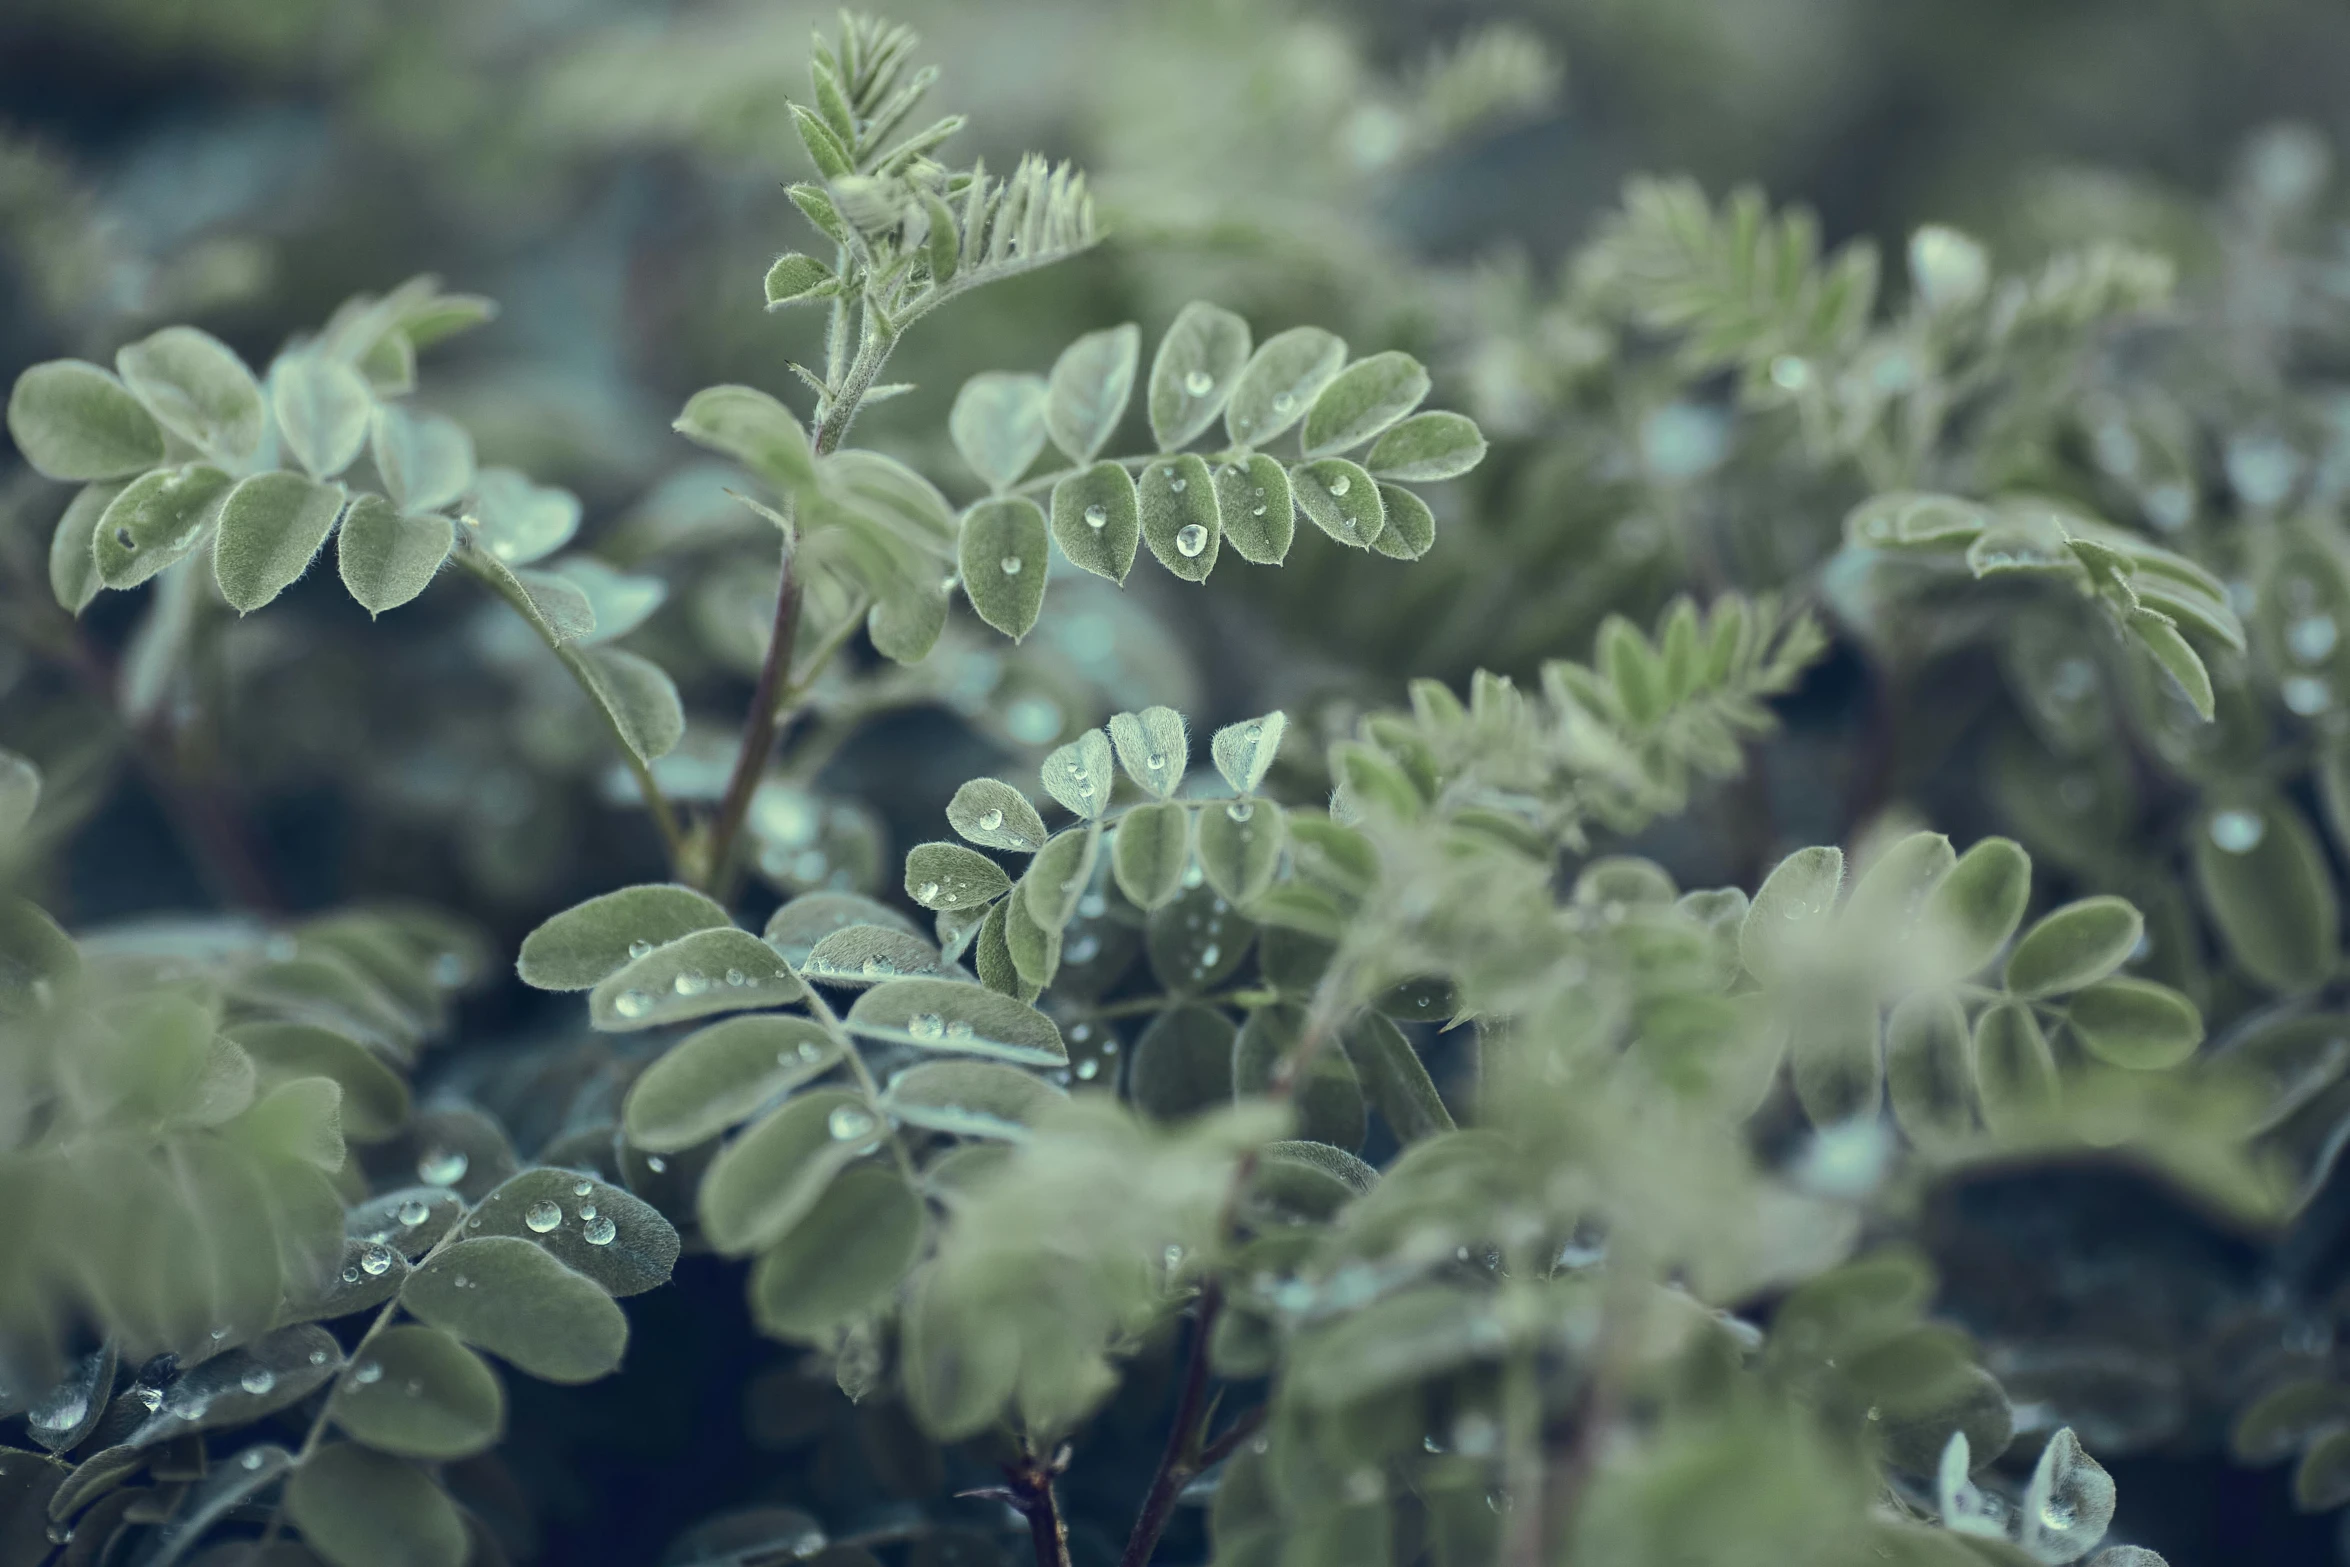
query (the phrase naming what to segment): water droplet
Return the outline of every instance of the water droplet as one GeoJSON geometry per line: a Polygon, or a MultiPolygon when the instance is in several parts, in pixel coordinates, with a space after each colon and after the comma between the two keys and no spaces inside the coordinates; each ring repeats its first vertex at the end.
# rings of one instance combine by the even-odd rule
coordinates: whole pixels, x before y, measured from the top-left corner
{"type": "Polygon", "coordinates": [[[841,1105],[832,1110],[827,1120],[828,1131],[833,1138],[840,1141],[852,1141],[869,1135],[877,1124],[874,1117],[864,1109],[851,1105],[841,1105]]]}
{"type": "Polygon", "coordinates": [[[730,968],[725,974],[725,983],[730,987],[739,988],[749,983],[749,978],[742,970],[730,968]]]}
{"type": "Polygon", "coordinates": [[[523,1215],[526,1226],[535,1233],[548,1233],[557,1228],[562,1220],[562,1209],[552,1200],[542,1199],[527,1207],[523,1215]]]}
{"type": "Polygon", "coordinates": [[[975,1036],[971,1023],[958,1019],[948,1023],[946,1030],[946,1037],[957,1041],[970,1040],[975,1036]]]}
{"type": "Polygon", "coordinates": [[[127,526],[119,526],[115,531],[115,540],[120,547],[127,550],[135,550],[136,546],[134,537],[127,526]]]}
{"type": "Polygon", "coordinates": [[[384,1374],[380,1363],[371,1361],[357,1366],[352,1373],[352,1379],[356,1384],[364,1386],[379,1382],[384,1374]]]}
{"type": "Polygon", "coordinates": [[[647,940],[639,939],[631,942],[628,949],[628,954],[631,960],[641,959],[649,955],[654,949],[654,945],[647,940]]]}
{"type": "Polygon", "coordinates": [[[1086,505],[1082,514],[1083,519],[1088,527],[1097,530],[1105,529],[1108,518],[1106,507],[1100,503],[1086,505]]]}
{"type": "Polygon", "coordinates": [[[229,1334],[229,1328],[225,1326],[217,1326],[210,1330],[210,1337],[216,1341],[224,1340],[229,1334]]]}
{"type": "Polygon", "coordinates": [[[1335,497],[1341,497],[1349,493],[1351,486],[1351,478],[1348,474],[1341,472],[1332,477],[1327,484],[1328,492],[1335,497]]]}
{"type": "Polygon", "coordinates": [[[1201,951],[1198,967],[1202,972],[1212,969],[1221,958],[1220,944],[1212,943],[1201,951]]]}
{"type": "Polygon", "coordinates": [[[423,1223],[430,1213],[430,1206],[421,1199],[411,1198],[401,1204],[397,1211],[397,1217],[401,1225],[412,1228],[423,1223]]]}
{"type": "Polygon", "coordinates": [[[608,1216],[598,1216],[588,1221],[583,1230],[583,1237],[590,1245],[603,1246],[610,1244],[616,1236],[615,1222],[608,1216]]]}
{"type": "Polygon", "coordinates": [[[391,1265],[392,1255],[389,1249],[379,1244],[369,1243],[361,1252],[359,1266],[369,1276],[380,1276],[387,1272],[391,1265]]]}
{"type": "Polygon", "coordinates": [[[1164,754],[1152,753],[1145,757],[1145,764],[1147,769],[1154,772],[1163,770],[1167,764],[1164,754]]]}
{"type": "Polygon", "coordinates": [[[915,1039],[934,1040],[944,1037],[945,1021],[936,1013],[916,1013],[908,1021],[908,1031],[915,1039]]]}
{"type": "Polygon", "coordinates": [[[1002,829],[1004,822],[1004,813],[999,809],[991,808],[981,814],[977,823],[981,831],[994,832],[1002,829]]]}
{"type": "Polygon", "coordinates": [[[664,1157],[657,1155],[649,1155],[646,1161],[648,1167],[654,1174],[664,1173],[668,1167],[664,1157]]]}
{"type": "Polygon", "coordinates": [[[672,985],[678,995],[688,997],[700,995],[710,988],[709,978],[696,970],[685,970],[676,975],[672,985]]]}
{"type": "Polygon", "coordinates": [[[578,1216],[583,1222],[592,1220],[597,1217],[599,1210],[593,1202],[582,1202],[578,1208],[578,1216]]]}
{"type": "Polygon", "coordinates": [[[895,964],[886,958],[875,956],[866,957],[860,966],[860,972],[863,977],[875,979],[891,977],[898,973],[895,964]]]}
{"type": "Polygon", "coordinates": [[[1237,800],[1228,804],[1225,809],[1227,817],[1235,823],[1247,822],[1253,816],[1253,802],[1245,800],[1237,800]]]}
{"type": "Polygon", "coordinates": [[[322,1349],[315,1349],[310,1352],[307,1358],[311,1365],[324,1365],[328,1357],[326,1351],[322,1349]]]}
{"type": "Polygon", "coordinates": [[[136,1390],[138,1402],[151,1413],[159,1409],[163,1401],[163,1395],[159,1389],[141,1387],[136,1390]]]}
{"type": "Polygon", "coordinates": [[[917,889],[917,900],[927,905],[940,894],[940,885],[935,881],[924,881],[917,889]]]}
{"type": "Polygon", "coordinates": [[[2320,662],[2332,652],[2340,638],[2337,625],[2331,615],[2320,613],[2301,617],[2291,622],[2286,631],[2287,648],[2297,661],[2308,664],[2320,662]]]}
{"type": "Polygon", "coordinates": [[[427,1152],[418,1162],[417,1169],[420,1179],[428,1185],[449,1186],[464,1178],[469,1168],[469,1157],[461,1150],[437,1149],[427,1152]]]}
{"type": "Polygon", "coordinates": [[[2233,854],[2248,853],[2260,843],[2265,835],[2265,823],[2257,813],[2239,808],[2219,812],[2212,817],[2208,830],[2212,843],[2223,851],[2233,854]]]}
{"type": "Polygon", "coordinates": [[[2079,1521],[2078,1509],[2066,1501],[2051,1497],[2040,1507],[2041,1521],[2048,1530],[2060,1533],[2071,1530],[2079,1521]]]}
{"type": "Polygon", "coordinates": [[[255,1367],[245,1371],[240,1378],[239,1384],[244,1391],[253,1396],[266,1395],[276,1386],[276,1377],[267,1368],[255,1367]]]}
{"type": "Polygon", "coordinates": [[[1178,552],[1186,558],[1195,559],[1204,553],[1208,540],[1207,530],[1201,524],[1186,524],[1177,533],[1175,541],[1178,552]]]}
{"type": "Polygon", "coordinates": [[[1183,493],[1187,488],[1188,480],[1179,472],[1169,469],[1168,476],[1169,483],[1168,487],[1172,493],[1183,493]]]}
{"type": "Polygon", "coordinates": [[[1076,1063],[1074,1069],[1076,1077],[1081,1080],[1090,1081],[1099,1074],[1100,1064],[1095,1058],[1085,1058],[1076,1063]]]}
{"type": "Polygon", "coordinates": [[[355,1284],[361,1276],[360,1272],[356,1265],[347,1266],[342,1270],[341,1277],[346,1284],[355,1284]]]}
{"type": "Polygon", "coordinates": [[[261,1467],[264,1461],[264,1454],[257,1449],[246,1451],[240,1456],[239,1461],[240,1466],[248,1471],[257,1470],[261,1467]]]}
{"type": "Polygon", "coordinates": [[[1163,1257],[1164,1266],[1171,1271],[1179,1267],[1185,1255],[1184,1250],[1180,1245],[1170,1243],[1164,1248],[1163,1257]]]}
{"type": "Polygon", "coordinates": [[[614,1001],[614,1009],[621,1016],[631,1018],[643,1016],[650,1009],[651,999],[647,993],[638,989],[630,989],[622,992],[614,1001]]]}
{"type": "Polygon", "coordinates": [[[1213,376],[1203,370],[1193,370],[1186,375],[1184,382],[1184,389],[1189,396],[1196,398],[1207,396],[1213,389],[1215,384],[1213,376]]]}
{"type": "Polygon", "coordinates": [[[1281,391],[1274,396],[1271,404],[1275,414],[1288,415],[1296,408],[1297,400],[1293,392],[1281,391]]]}

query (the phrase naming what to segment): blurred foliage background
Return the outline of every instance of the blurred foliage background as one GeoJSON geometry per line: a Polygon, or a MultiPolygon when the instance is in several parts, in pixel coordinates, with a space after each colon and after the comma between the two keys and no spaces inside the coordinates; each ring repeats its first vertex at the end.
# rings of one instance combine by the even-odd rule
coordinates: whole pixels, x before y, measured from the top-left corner
{"type": "MultiPolygon", "coordinates": [[[[1269,331],[1302,319],[1420,355],[1499,441],[1549,425],[1578,364],[1577,323],[1545,308],[1559,268],[1638,171],[1689,172],[1715,193],[1743,180],[1816,208],[1828,243],[1873,236],[1888,256],[1925,220],[1968,228],[2014,271],[2090,234],[2141,239],[2180,256],[2189,286],[2220,271],[2206,222],[2262,127],[2295,120],[2342,144],[2350,12],[2333,0],[1435,0],[1310,6],[1274,0],[902,0],[993,167],[1033,146],[1088,168],[1114,241],[1079,262],[1000,288],[909,346],[896,370],[919,389],[874,411],[859,437],[946,475],[945,410],[962,377],[988,367],[1039,371],[1075,332],[1133,318],[1154,334],[1187,298],[1217,298],[1269,331]]],[[[699,716],[723,727],[741,710],[770,585],[723,546],[747,524],[668,423],[693,388],[726,380],[792,393],[786,360],[816,352],[810,318],[764,314],[755,284],[766,257],[808,239],[781,186],[805,172],[785,111],[827,7],[769,0],[0,0],[0,366],[111,350],[166,321],[201,324],[257,363],[344,298],[424,271],[502,302],[500,319],[438,355],[425,401],[469,425],[482,452],[585,499],[584,542],[619,563],[704,529],[712,541],[647,630],[699,716]]],[[[50,776],[46,830],[73,835],[40,897],[68,926],[239,901],[304,912],[357,898],[422,897],[484,920],[504,950],[551,909],[660,869],[651,833],[609,794],[605,760],[536,665],[452,594],[372,628],[339,593],[307,587],[222,642],[224,702],[174,744],[190,782],[178,822],[17,648],[0,649],[0,715],[50,776]]],[[[1413,672],[1446,677],[1584,652],[1603,607],[1640,615],[1674,583],[1633,538],[1592,544],[1606,500],[1542,481],[1543,444],[1528,443],[1455,504],[1425,564],[1317,552],[1274,579],[1231,570],[1197,593],[1148,573],[1084,613],[1052,616],[1035,657],[984,641],[944,655],[824,767],[816,872],[884,882],[960,780],[1119,707],[1165,700],[1206,724],[1284,704],[1334,731],[1413,672]]],[[[504,1459],[536,1501],[548,1561],[648,1562],[682,1525],[748,1493],[792,1455],[789,1360],[751,1338],[730,1279],[705,1258],[644,1301],[627,1374],[590,1390],[520,1389],[504,1459]],[[747,1413],[738,1386],[748,1364],[772,1364],[747,1413]]],[[[1987,1321],[2036,1309],[2014,1270],[2036,1258],[2176,1280],[2250,1277],[2258,1259],[2139,1189],[2043,1172],[1953,1200],[1943,1261],[1955,1297],[1987,1321]]],[[[2135,1525],[2180,1562],[2323,1560],[2332,1524],[2292,1514],[2279,1471],[2247,1471],[2190,1436],[2109,1457],[2135,1525]]],[[[1851,657],[1831,660],[1787,706],[1761,827],[1646,844],[1689,882],[1748,879],[1780,849],[1853,829],[1845,756],[1872,699],[1851,657]]],[[[520,1140],[552,1131],[561,1086],[532,1073],[571,1016],[507,985],[471,999],[457,1045],[430,1069],[502,1099],[520,1140]]],[[[38,556],[55,494],[0,466],[0,535],[38,556]]],[[[2004,824],[1960,779],[1917,788],[1960,841],[2004,824]]],[[[108,597],[84,621],[91,658],[119,653],[140,604],[108,597]]],[[[2350,250],[2338,242],[2304,282],[2318,299],[2350,293],[2350,250]]],[[[1134,1473],[1088,1465],[1114,1516],[1134,1473]]],[[[2296,1245],[2339,1251],[2321,1202],[2296,1245]]],[[[1811,505],[1826,540],[1852,496],[1811,505]]]]}

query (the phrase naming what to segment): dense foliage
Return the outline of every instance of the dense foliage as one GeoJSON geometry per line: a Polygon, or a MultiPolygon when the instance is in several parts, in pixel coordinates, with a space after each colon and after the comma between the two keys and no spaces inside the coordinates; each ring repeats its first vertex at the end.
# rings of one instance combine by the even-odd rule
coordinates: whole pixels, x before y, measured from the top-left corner
{"type": "MultiPolygon", "coordinates": [[[[570,1484],[501,1455],[646,1353],[724,1342],[721,1449],[754,1453],[757,1478],[671,1533],[667,1563],[1466,1564],[2161,1563],[2106,1463],[2163,1448],[2281,1464],[2306,1512],[2350,1504],[2350,1387],[2333,1354],[2332,1181],[2350,1110],[2337,863],[2350,848],[2350,541],[2326,143],[2296,127],[2256,137],[2216,206],[2117,196],[2008,264],[1957,226],[1916,226],[1893,261],[1752,190],[1641,176],[1556,273],[1423,266],[1363,238],[1379,171],[1541,110],[1559,71],[1530,30],[1494,26],[1385,79],[1309,25],[1263,23],[1264,102],[1135,109],[1164,158],[1100,181],[1043,156],[969,157],[908,28],[856,16],[817,36],[807,91],[660,97],[764,33],[743,18],[635,59],[573,56],[463,162],[491,182],[613,136],[795,153],[760,302],[797,332],[695,357],[737,377],[685,395],[668,447],[464,357],[500,307],[430,276],[382,280],[261,353],[232,348],[239,259],[191,249],[128,311],[77,291],[109,240],[32,149],[1,148],[0,239],[67,349],[13,375],[0,557],[0,1563],[436,1567],[527,1559],[570,1484]],[[204,877],[210,913],[152,889],[80,917],[128,834],[123,773],[204,877]],[[300,879],[250,821],[337,800],[342,872],[300,879]],[[1246,193],[1215,188],[1228,137],[1312,126],[1246,193]]],[[[227,6],[211,24],[267,54],[265,14],[227,6]]]]}

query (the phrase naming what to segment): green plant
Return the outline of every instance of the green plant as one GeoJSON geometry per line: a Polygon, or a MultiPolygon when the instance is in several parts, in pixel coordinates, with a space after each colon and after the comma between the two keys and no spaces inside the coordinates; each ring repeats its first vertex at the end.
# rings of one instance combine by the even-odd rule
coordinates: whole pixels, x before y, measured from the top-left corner
{"type": "MultiPolygon", "coordinates": [[[[822,312],[808,417],[743,384],[696,393],[675,429],[730,462],[727,512],[652,506],[585,555],[574,495],[476,458],[463,424],[409,407],[420,351],[490,312],[426,279],[350,303],[259,375],[190,326],[17,377],[7,427],[38,474],[75,484],[22,615],[22,641],[95,689],[232,889],[254,880],[191,769],[241,628],[334,546],[341,585],[373,617],[416,603],[454,566],[544,645],[518,705],[550,730],[592,713],[668,868],[547,917],[518,946],[524,984],[585,995],[591,1093],[532,1144],[463,1102],[413,1104],[408,1076],[488,957],[462,924],[406,907],[105,930],[75,940],[24,898],[0,924],[0,1205],[27,1218],[0,1263],[0,1404],[44,1450],[0,1453],[0,1542],[23,1558],[460,1564],[509,1549],[462,1478],[503,1427],[499,1360],[567,1384],[620,1364],[629,1295],[664,1284],[685,1245],[748,1261],[748,1311],[913,1457],[920,1517],[833,1541],[812,1513],[776,1506],[710,1521],[676,1559],[741,1563],[999,1548],[956,1497],[1009,1503],[1043,1567],[1072,1560],[1064,1493],[1116,1411],[1159,1418],[1121,1559],[1150,1562],[1183,1496],[1209,1490],[1217,1562],[2159,1562],[2106,1536],[2115,1486],[2066,1425],[2001,1470],[2021,1422],[2000,1368],[1935,1306],[1919,1213],[1936,1191],[1989,1169],[2094,1156],[2250,1231],[2287,1217],[2327,1175],[2343,1113],[2334,877],[2286,781],[2312,771],[2339,835],[2350,797],[2331,731],[2272,744],[2270,705],[2319,721],[2350,581],[2329,516],[2287,512],[2301,471],[2280,437],[2229,446],[2234,527],[2201,515],[2179,385],[2120,356],[2166,305],[2168,262],[2105,242],[2004,279],[1967,235],[1920,230],[1902,308],[1882,314],[1872,250],[1824,257],[1806,216],[1642,182],[1545,303],[1507,299],[1513,438],[1493,478],[1479,422],[1438,408],[1421,359],[1192,302],[1173,314],[1145,372],[1137,325],[1085,331],[1038,372],[986,370],[963,381],[943,430],[983,493],[959,508],[912,462],[848,442],[901,343],[933,310],[1097,244],[1085,179],[1032,156],[1005,179],[936,161],[960,119],[907,130],[930,83],[906,29],[846,18],[790,116],[817,177],[788,191],[832,255],[783,254],[764,277],[767,307],[822,312]],[[1228,546],[1309,629],[1360,567],[1433,579],[1384,601],[1391,659],[1440,667],[1362,710],[1305,702],[1212,730],[1201,769],[1182,702],[1119,699],[1054,620],[1109,616],[1143,546],[1176,583],[1205,584],[1228,546]],[[1640,835],[1707,814],[1753,818],[1750,752],[1838,636],[1878,688],[1873,764],[1819,847],[1750,832],[1755,886],[1683,890],[1640,835]],[[971,778],[902,868],[920,922],[882,897],[880,829],[814,780],[871,719],[943,702],[1035,760],[1039,788],[971,778]],[[1994,798],[2061,877],[2053,908],[2023,843],[1983,832],[1964,850],[1890,809],[1974,733],[1921,699],[1950,686],[1996,735],[1994,798]],[[117,679],[78,620],[104,592],[153,584],[117,679]],[[697,733],[683,691],[714,666],[749,678],[748,713],[697,733]],[[2144,824],[2122,818],[2121,738],[2167,790],[2144,824]],[[1423,486],[1461,479],[1462,547],[1447,561],[1423,486]],[[689,576],[704,635],[664,637],[653,616],[689,576]],[[1115,453],[1138,384],[1150,451],[1115,453]],[[2248,1021],[2227,1050],[2205,1050],[2205,1015],[2248,1021]],[[783,897],[752,935],[751,873],[783,897]],[[1459,599],[1414,625],[1410,593],[1459,599]]],[[[2303,1499],[2338,1503],[2349,1468],[2338,1384],[2307,1366],[2242,1417],[2246,1457],[2306,1449],[2303,1499]]],[[[1424,83],[1431,128],[1546,89],[1525,47],[1502,36],[1424,83]]],[[[73,822],[30,759],[0,755],[0,839],[35,870],[73,822]]],[[[1448,344],[1491,392],[1495,342],[1448,344]]]]}

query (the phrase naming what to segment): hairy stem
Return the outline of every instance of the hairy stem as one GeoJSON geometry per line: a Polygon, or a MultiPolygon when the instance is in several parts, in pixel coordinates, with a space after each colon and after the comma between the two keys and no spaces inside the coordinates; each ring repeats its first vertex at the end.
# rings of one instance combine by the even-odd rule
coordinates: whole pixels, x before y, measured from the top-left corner
{"type": "Polygon", "coordinates": [[[1211,1276],[1201,1288],[1178,1407],[1156,1470],[1121,1557],[1121,1567],[1145,1567],[1184,1485],[1199,1472],[1199,1447],[1208,1415],[1209,1343],[1223,1304],[1221,1282],[1211,1276]]]}
{"type": "MultiPolygon", "coordinates": [[[[703,855],[703,887],[725,902],[743,821],[789,708],[797,705],[821,664],[795,682],[791,668],[805,582],[795,568],[796,535],[787,530],[782,544],[783,566],[770,636],[743,729],[742,743],[703,855]]],[[[864,337],[834,396],[825,401],[810,445],[819,461],[837,448],[896,340],[876,330],[868,319],[864,337]]],[[[842,644],[835,642],[826,651],[827,658],[842,644]]]]}
{"type": "Polygon", "coordinates": [[[1037,1567],[1070,1567],[1066,1532],[1054,1488],[1054,1466],[1030,1454],[1004,1468],[1013,1496],[1013,1504],[1029,1522],[1037,1567]]]}

